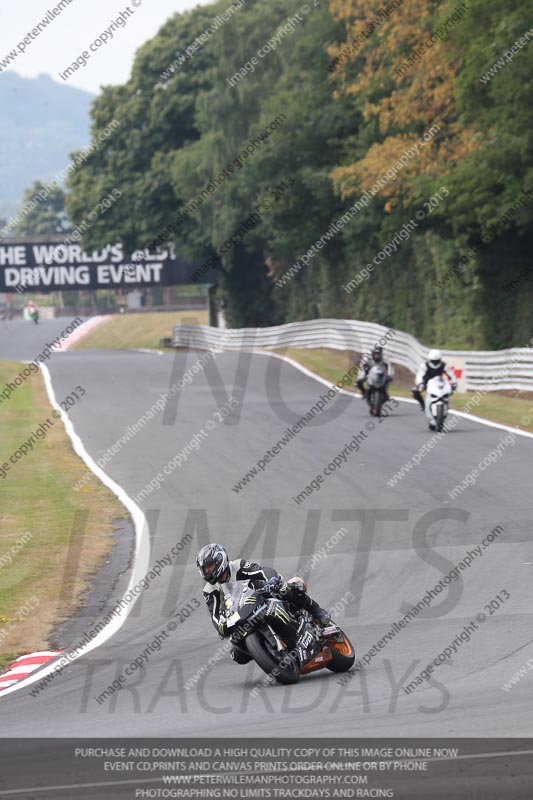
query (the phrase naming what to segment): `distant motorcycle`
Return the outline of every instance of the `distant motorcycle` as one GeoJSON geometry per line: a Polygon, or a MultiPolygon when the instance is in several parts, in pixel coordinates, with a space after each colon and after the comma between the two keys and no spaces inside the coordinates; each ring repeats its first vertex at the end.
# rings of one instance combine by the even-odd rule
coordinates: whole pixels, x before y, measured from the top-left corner
{"type": "Polygon", "coordinates": [[[428,381],[425,402],[426,415],[432,430],[443,431],[445,422],[448,414],[450,399],[453,393],[453,389],[449,380],[441,375],[433,378],[428,381]]]}
{"type": "Polygon", "coordinates": [[[33,321],[36,324],[38,324],[39,318],[39,312],[36,306],[31,307],[24,307],[24,318],[29,321],[33,321]]]}
{"type": "Polygon", "coordinates": [[[388,382],[388,374],[386,369],[382,365],[373,365],[368,374],[368,387],[366,391],[366,399],[368,403],[371,416],[380,417],[383,406],[387,399],[387,394],[386,390],[388,382]]]}
{"type": "Polygon", "coordinates": [[[227,628],[233,630],[231,637],[232,643],[247,651],[261,669],[281,684],[292,684],[298,682],[301,676],[323,668],[336,672],[345,672],[351,668],[355,660],[354,648],[340,628],[333,623],[324,629],[320,628],[307,611],[296,608],[282,599],[274,592],[245,586],[238,598],[228,598],[227,605],[237,605],[237,609],[227,618],[227,628]]]}

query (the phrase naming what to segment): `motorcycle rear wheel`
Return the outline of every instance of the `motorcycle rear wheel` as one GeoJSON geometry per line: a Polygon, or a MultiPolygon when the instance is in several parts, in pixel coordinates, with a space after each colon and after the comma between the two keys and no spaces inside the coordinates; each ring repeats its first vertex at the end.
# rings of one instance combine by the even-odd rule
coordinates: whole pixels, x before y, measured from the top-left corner
{"type": "Polygon", "coordinates": [[[300,678],[300,671],[297,661],[287,652],[281,654],[280,663],[274,659],[265,649],[258,633],[252,632],[246,638],[246,646],[250,654],[261,669],[266,673],[273,676],[278,683],[285,685],[297,683],[300,678]],[[289,661],[285,666],[279,666],[282,660],[289,661]]]}
{"type": "Polygon", "coordinates": [[[329,642],[328,645],[332,655],[332,659],[327,665],[327,669],[334,672],[346,672],[353,666],[355,659],[355,652],[353,646],[347,637],[343,634],[344,638],[343,642],[329,642]]]}

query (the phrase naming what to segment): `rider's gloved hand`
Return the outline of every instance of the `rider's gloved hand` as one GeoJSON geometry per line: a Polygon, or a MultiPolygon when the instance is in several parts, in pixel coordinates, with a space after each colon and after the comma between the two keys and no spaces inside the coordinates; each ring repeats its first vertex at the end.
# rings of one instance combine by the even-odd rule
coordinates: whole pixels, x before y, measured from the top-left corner
{"type": "Polygon", "coordinates": [[[332,619],[328,611],[324,609],[320,608],[313,613],[313,618],[320,624],[324,627],[332,623],[332,619]]]}
{"type": "Polygon", "coordinates": [[[268,580],[262,588],[261,592],[266,594],[279,591],[283,583],[283,579],[279,575],[273,577],[268,580]]]}
{"type": "Polygon", "coordinates": [[[453,381],[451,384],[452,391],[456,391],[458,386],[457,382],[453,381]]]}

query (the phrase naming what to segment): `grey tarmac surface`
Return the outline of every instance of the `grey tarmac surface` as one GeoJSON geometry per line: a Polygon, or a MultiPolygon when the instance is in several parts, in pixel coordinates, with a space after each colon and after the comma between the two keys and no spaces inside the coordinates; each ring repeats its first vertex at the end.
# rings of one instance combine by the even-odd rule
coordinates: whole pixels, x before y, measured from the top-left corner
{"type": "Polygon", "coordinates": [[[52,343],[54,339],[59,338],[71,322],[75,319],[77,315],[73,315],[50,320],[42,320],[37,324],[21,320],[0,321],[0,359],[5,360],[33,360],[43,351],[47,344],[52,343]]]}
{"type": "MultiPolygon", "coordinates": [[[[501,687],[533,654],[531,577],[533,568],[530,480],[533,440],[520,437],[453,502],[447,493],[507,436],[506,432],[463,419],[395,488],[388,487],[387,480],[430,438],[423,417],[414,405],[403,403],[371,431],[364,429],[370,419],[360,400],[341,397],[330,402],[318,418],[291,440],[249,484],[237,493],[231,489],[268,449],[279,441],[287,426],[307,412],[328,389],[289,365],[264,355],[216,354],[217,375],[210,364],[181,392],[177,408],[160,413],[117,452],[105,471],[133,497],[210,421],[216,423],[198,447],[141,504],[150,524],[152,565],[188,533],[193,539],[139,598],[124,626],[106,644],[69,666],[34,697],[35,685],[0,699],[3,736],[77,737],[140,736],[303,736],[434,737],[531,736],[531,674],[506,693],[501,687]],[[342,686],[338,676],[323,670],[291,687],[267,686],[252,694],[264,676],[256,665],[236,666],[226,653],[191,686],[190,682],[225,643],[219,640],[203,607],[201,583],[193,562],[199,546],[215,539],[224,542],[232,555],[275,565],[286,578],[299,570],[344,527],[347,531],[308,575],[310,592],[326,608],[343,607],[336,617],[362,656],[458,562],[499,524],[504,530],[454,582],[342,686]],[[121,690],[99,703],[96,699],[124,671],[187,605],[199,606],[173,630],[143,668],[128,676],[121,690]],[[402,689],[481,613],[487,617],[449,660],[435,669],[432,679],[408,695],[402,689]],[[359,449],[300,506],[292,499],[362,430],[367,434],[359,449]],[[225,391],[239,400],[239,408],[218,422],[218,408],[227,401],[225,391]],[[486,605],[503,593],[511,595],[494,613],[486,605]]],[[[88,394],[69,414],[89,453],[98,459],[199,357],[198,352],[163,356],[130,352],[83,352],[52,355],[49,364],[57,398],[81,384],[88,394]]],[[[12,357],[16,346],[2,342],[0,358],[12,357]]]]}

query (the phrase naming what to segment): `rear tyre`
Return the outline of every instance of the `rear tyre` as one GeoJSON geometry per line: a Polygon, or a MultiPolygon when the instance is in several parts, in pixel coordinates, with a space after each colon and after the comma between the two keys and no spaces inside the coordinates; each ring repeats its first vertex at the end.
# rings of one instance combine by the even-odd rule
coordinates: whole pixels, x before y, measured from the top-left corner
{"type": "Polygon", "coordinates": [[[299,666],[295,659],[287,652],[282,653],[278,662],[265,648],[262,639],[259,634],[254,632],[249,634],[246,638],[246,646],[250,654],[261,669],[266,673],[273,676],[278,683],[285,685],[297,683],[300,677],[300,671],[299,666]]]}
{"type": "Polygon", "coordinates": [[[332,654],[332,659],[327,666],[327,669],[334,672],[346,672],[353,666],[355,659],[355,651],[349,639],[344,635],[344,642],[327,642],[332,654]]]}

